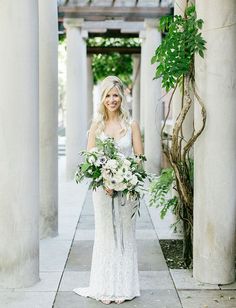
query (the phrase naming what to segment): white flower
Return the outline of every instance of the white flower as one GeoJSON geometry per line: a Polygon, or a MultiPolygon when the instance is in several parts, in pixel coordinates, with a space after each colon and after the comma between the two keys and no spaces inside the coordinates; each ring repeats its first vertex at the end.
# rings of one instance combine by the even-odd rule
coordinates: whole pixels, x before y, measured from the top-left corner
{"type": "Polygon", "coordinates": [[[96,160],[95,156],[93,155],[92,155],[88,158],[88,162],[91,164],[94,164],[96,160]]]}
{"type": "Polygon", "coordinates": [[[118,161],[115,160],[115,159],[111,159],[107,161],[104,167],[107,169],[112,169],[113,170],[117,168],[118,166],[118,161]]]}
{"type": "Polygon", "coordinates": [[[114,189],[117,191],[122,191],[126,189],[127,187],[128,186],[124,183],[119,183],[117,184],[116,184],[114,189]]]}
{"type": "Polygon", "coordinates": [[[128,167],[132,164],[131,163],[129,160],[125,159],[124,158],[123,165],[128,167]]]}
{"type": "Polygon", "coordinates": [[[121,168],[119,168],[116,173],[116,175],[119,175],[123,177],[124,173],[124,170],[121,168]]]}
{"type": "Polygon", "coordinates": [[[124,177],[119,174],[116,173],[113,177],[113,178],[116,182],[117,183],[121,183],[124,179],[124,177]]]}
{"type": "Polygon", "coordinates": [[[136,175],[133,175],[131,181],[129,182],[133,185],[136,185],[138,181],[138,179],[136,175]]]}
{"type": "Polygon", "coordinates": [[[133,179],[131,171],[127,171],[124,175],[124,178],[129,181],[129,180],[133,179]]]}
{"type": "Polygon", "coordinates": [[[110,179],[105,180],[105,187],[108,187],[106,188],[112,189],[116,191],[122,191],[126,189],[127,187],[128,186],[124,183],[119,181],[122,179],[120,179],[115,177],[111,177],[110,179]]]}
{"type": "Polygon", "coordinates": [[[116,183],[114,179],[105,179],[104,184],[106,188],[111,189],[115,189],[115,187],[116,183]]]}
{"type": "Polygon", "coordinates": [[[96,163],[94,164],[97,166],[101,166],[106,165],[104,164],[108,161],[107,160],[105,156],[102,156],[98,158],[96,163]]]}
{"type": "Polygon", "coordinates": [[[110,180],[111,179],[111,175],[109,170],[103,170],[102,173],[102,177],[106,180],[110,180]]]}

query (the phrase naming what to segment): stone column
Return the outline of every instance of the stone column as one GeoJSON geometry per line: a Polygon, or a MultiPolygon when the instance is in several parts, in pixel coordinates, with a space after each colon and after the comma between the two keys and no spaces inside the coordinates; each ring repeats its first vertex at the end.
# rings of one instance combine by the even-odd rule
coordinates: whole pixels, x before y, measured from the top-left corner
{"type": "Polygon", "coordinates": [[[86,148],[87,132],[87,61],[85,36],[86,34],[81,30],[82,20],[65,19],[65,26],[67,29],[67,104],[66,139],[66,172],[68,180],[74,178],[74,174],[80,158],[79,152],[86,148]]]}
{"type": "Polygon", "coordinates": [[[146,79],[146,48],[145,50],[146,44],[146,31],[141,31],[139,36],[141,40],[141,51],[140,62],[141,60],[140,67],[140,127],[142,132],[144,132],[144,126],[145,118],[144,120],[145,112],[145,93],[146,85],[147,83],[145,79],[146,79]]]}
{"type": "Polygon", "coordinates": [[[90,127],[92,122],[93,116],[93,82],[92,65],[92,56],[90,55],[88,56],[87,57],[87,94],[87,108],[88,122],[87,120],[88,126],[88,130],[90,127]]]}
{"type": "Polygon", "coordinates": [[[132,118],[138,122],[139,124],[140,122],[140,65],[141,67],[140,60],[140,55],[133,55],[133,80],[132,99],[132,118]]]}
{"type": "Polygon", "coordinates": [[[0,202],[0,287],[13,288],[28,287],[39,281],[39,163],[39,92],[38,85],[39,81],[38,48],[38,0],[24,0],[20,1],[8,0],[2,0],[0,6],[0,25],[1,31],[0,64],[0,86],[1,100],[0,123],[0,202]]]}
{"type": "MultiPolygon", "coordinates": [[[[201,1],[196,0],[197,15],[204,20],[203,31],[204,38],[207,42],[204,59],[196,56],[196,84],[198,92],[206,107],[207,115],[207,123],[204,131],[194,148],[195,166],[194,225],[193,274],[195,278],[202,282],[216,284],[227,284],[233,282],[235,278],[235,251],[236,195],[235,185],[236,181],[236,123],[235,119],[236,109],[235,99],[236,95],[236,26],[235,22],[236,10],[236,1],[228,0],[222,6],[222,1],[218,0],[201,1]]],[[[199,127],[201,120],[199,109],[195,109],[195,124],[199,127]]]]}
{"type": "Polygon", "coordinates": [[[41,239],[50,236],[56,236],[58,233],[58,173],[57,150],[58,108],[58,50],[57,52],[58,45],[57,0],[39,0],[39,50],[40,62],[39,73],[40,71],[39,80],[40,116],[40,213],[40,231],[41,239]]]}
{"type": "Polygon", "coordinates": [[[154,80],[156,66],[151,64],[151,59],[154,54],[156,49],[161,42],[161,35],[157,29],[157,20],[145,20],[146,33],[145,46],[143,53],[143,64],[142,70],[144,86],[144,105],[145,111],[144,120],[145,118],[144,127],[144,140],[145,154],[147,158],[147,162],[146,166],[148,172],[159,173],[160,169],[161,161],[161,145],[160,134],[162,117],[161,84],[160,79],[154,80]]]}

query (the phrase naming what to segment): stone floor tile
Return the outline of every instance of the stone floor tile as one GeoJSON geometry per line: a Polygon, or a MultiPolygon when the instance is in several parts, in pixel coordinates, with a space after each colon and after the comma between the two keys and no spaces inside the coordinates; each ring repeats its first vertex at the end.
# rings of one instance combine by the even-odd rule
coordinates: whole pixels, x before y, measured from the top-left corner
{"type": "Polygon", "coordinates": [[[138,229],[137,231],[136,229],[136,239],[144,240],[147,239],[152,239],[157,240],[157,236],[154,229],[146,229],[148,230],[142,229],[143,230],[138,229]]]}
{"type": "Polygon", "coordinates": [[[178,292],[182,303],[183,308],[232,308],[236,307],[236,298],[235,291],[221,290],[181,290],[178,292]]]}
{"type": "Polygon", "coordinates": [[[94,229],[95,224],[94,220],[94,216],[92,215],[81,215],[77,228],[77,230],[80,229],[86,229],[84,230],[90,229],[94,229]]]}
{"type": "Polygon", "coordinates": [[[75,288],[81,287],[85,287],[89,285],[90,271],[65,271],[62,278],[59,289],[59,291],[71,291],[75,288]]]}
{"type": "Polygon", "coordinates": [[[41,272],[40,275],[40,281],[31,287],[26,288],[14,289],[14,291],[19,292],[50,292],[57,291],[57,289],[59,285],[60,279],[62,275],[62,272],[41,272]]]}
{"type": "MultiPolygon", "coordinates": [[[[172,225],[175,221],[175,218],[173,214],[169,211],[166,215],[164,219],[161,219],[160,216],[160,208],[151,207],[147,206],[148,211],[150,215],[153,225],[157,233],[159,239],[181,239],[182,237],[182,235],[174,232],[173,228],[171,228],[171,223],[172,225]]],[[[147,204],[147,199],[146,202],[147,204]]]]}
{"type": "MultiPolygon", "coordinates": [[[[0,292],[0,307],[3,308],[51,308],[56,294],[55,292],[19,292],[10,291],[6,292],[0,292]]],[[[64,306],[67,307],[69,306],[64,306]]]]}
{"type": "Polygon", "coordinates": [[[236,290],[236,282],[233,283],[224,285],[219,285],[219,288],[223,290],[236,290]]]}
{"type": "Polygon", "coordinates": [[[144,221],[148,222],[150,221],[150,217],[149,213],[146,209],[146,205],[145,207],[143,206],[140,210],[140,215],[141,216],[137,215],[137,221],[144,221]]]}
{"type": "Polygon", "coordinates": [[[138,230],[142,229],[140,230],[146,229],[153,230],[153,226],[151,222],[152,221],[138,221],[137,219],[136,229],[138,230]]]}
{"type": "Polygon", "coordinates": [[[159,243],[155,240],[149,240],[137,240],[138,256],[139,271],[158,271],[167,270],[167,266],[160,247],[159,243]]]}
{"type": "Polygon", "coordinates": [[[83,240],[94,240],[94,229],[88,230],[90,229],[77,229],[76,231],[74,240],[76,241],[83,240]]]}
{"type": "MultiPolygon", "coordinates": [[[[79,240],[94,240],[94,231],[92,228],[91,230],[87,229],[77,229],[76,232],[74,240],[78,241],[79,240]]],[[[149,229],[145,230],[146,229],[140,230],[141,229],[137,230],[136,231],[136,239],[157,239],[157,236],[154,230],[153,229],[149,229]]]]}
{"type": "MultiPolygon", "coordinates": [[[[136,298],[131,301],[127,301],[122,304],[122,308],[181,308],[177,294],[174,290],[146,290],[141,292],[141,297],[136,298]]],[[[67,307],[74,308],[104,308],[104,304],[100,303],[100,302],[93,299],[81,297],[73,292],[58,292],[55,303],[54,308],[63,308],[67,307]]],[[[110,308],[117,307],[115,303],[109,305],[110,308]]]]}
{"type": "Polygon", "coordinates": [[[92,256],[93,241],[83,240],[85,241],[74,241],[68,258],[67,263],[65,270],[68,271],[89,271],[91,266],[92,256]]]}
{"type": "Polygon", "coordinates": [[[79,222],[79,224],[90,223],[92,223],[94,226],[94,215],[86,215],[82,214],[80,217],[79,222]]]}
{"type": "Polygon", "coordinates": [[[46,271],[46,272],[51,271],[62,271],[65,265],[67,259],[71,244],[71,241],[67,240],[55,241],[54,238],[49,238],[40,241],[40,270],[41,272],[46,271]]]}
{"type": "MultiPolygon", "coordinates": [[[[160,290],[165,289],[174,289],[174,287],[172,279],[171,279],[168,271],[140,271],[139,274],[140,286],[141,290],[146,290],[151,289],[155,290],[160,289],[160,290]]],[[[89,285],[90,271],[65,271],[61,281],[59,291],[72,291],[74,288],[79,287],[84,287],[89,285]]]]}
{"type": "Polygon", "coordinates": [[[139,271],[139,275],[140,285],[141,290],[146,290],[150,289],[154,290],[173,289],[174,289],[174,285],[168,270],[164,271],[139,271]]]}
{"type": "MultiPolygon", "coordinates": [[[[152,271],[167,270],[166,262],[165,261],[160,247],[157,241],[153,240],[137,240],[138,258],[139,270],[144,271],[152,271]]],[[[72,271],[86,271],[90,270],[91,265],[92,255],[93,241],[89,241],[83,240],[85,241],[74,241],[74,243],[69,256],[65,270],[72,271]]]]}
{"type": "Polygon", "coordinates": [[[60,228],[59,233],[58,231],[58,236],[54,237],[54,240],[57,241],[63,241],[65,240],[72,241],[75,233],[75,227],[73,226],[65,226],[64,228],[60,228]]]}
{"type": "Polygon", "coordinates": [[[76,219],[78,219],[82,209],[82,204],[78,209],[78,205],[73,202],[74,203],[68,204],[61,206],[59,214],[59,218],[62,220],[64,220],[65,217],[76,217],[76,219]]]}
{"type": "Polygon", "coordinates": [[[189,289],[193,290],[198,289],[207,289],[218,290],[220,289],[218,285],[216,283],[215,285],[213,284],[202,283],[193,278],[192,271],[193,270],[181,269],[170,269],[170,272],[177,289],[189,289]]]}
{"type": "Polygon", "coordinates": [[[94,211],[92,199],[92,193],[90,190],[87,195],[87,197],[82,210],[82,214],[85,215],[93,215],[94,213],[94,211]]]}

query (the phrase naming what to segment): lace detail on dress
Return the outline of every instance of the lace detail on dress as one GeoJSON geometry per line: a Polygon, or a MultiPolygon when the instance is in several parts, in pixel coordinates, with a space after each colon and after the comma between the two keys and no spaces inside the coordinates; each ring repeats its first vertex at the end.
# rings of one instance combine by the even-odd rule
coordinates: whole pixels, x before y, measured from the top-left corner
{"type": "MultiPolygon", "coordinates": [[[[73,291],[82,296],[89,297],[99,300],[109,300],[113,301],[121,299],[122,300],[126,299],[129,300],[140,295],[138,271],[137,252],[135,235],[136,217],[131,218],[134,211],[135,202],[128,202],[122,207],[117,197],[115,200],[115,211],[116,221],[121,220],[123,232],[121,232],[121,223],[116,223],[117,233],[117,246],[115,245],[112,221],[112,210],[111,197],[105,194],[104,189],[100,188],[93,192],[93,198],[95,221],[95,237],[93,251],[90,279],[90,285],[86,288],[76,288],[73,291]],[[122,241],[121,235],[123,234],[123,250],[121,245],[122,241]]],[[[126,156],[132,155],[132,148],[131,127],[125,135],[116,142],[121,152],[126,156]]],[[[103,133],[100,138],[107,138],[107,136],[103,133]]]]}

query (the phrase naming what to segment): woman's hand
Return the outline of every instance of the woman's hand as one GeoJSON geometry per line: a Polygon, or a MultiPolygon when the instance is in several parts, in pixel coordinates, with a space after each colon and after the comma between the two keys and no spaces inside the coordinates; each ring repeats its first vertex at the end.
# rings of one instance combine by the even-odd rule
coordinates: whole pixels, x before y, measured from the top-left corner
{"type": "Polygon", "coordinates": [[[105,188],[106,194],[110,196],[111,198],[113,195],[113,190],[108,188],[105,188]]]}

